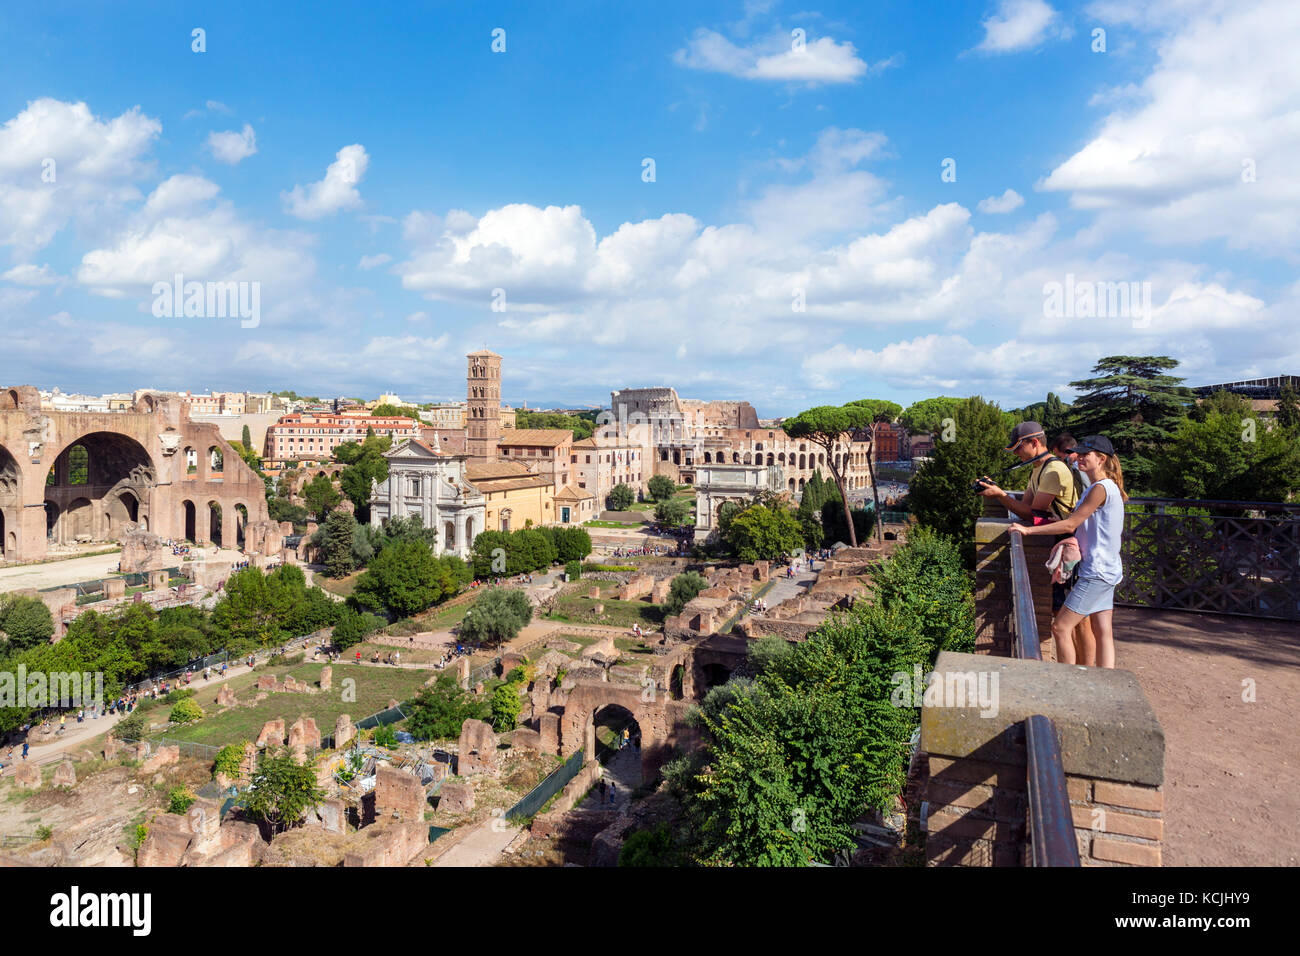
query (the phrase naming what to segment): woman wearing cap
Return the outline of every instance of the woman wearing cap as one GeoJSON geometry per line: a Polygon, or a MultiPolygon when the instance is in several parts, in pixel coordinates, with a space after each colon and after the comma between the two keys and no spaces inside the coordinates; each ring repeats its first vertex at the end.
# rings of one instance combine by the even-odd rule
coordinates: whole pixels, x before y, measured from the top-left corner
{"type": "Polygon", "coordinates": [[[1120,462],[1110,441],[1102,436],[1090,436],[1075,446],[1078,467],[1093,482],[1070,516],[1062,520],[1038,525],[1014,524],[1010,531],[1023,534],[1048,534],[1073,533],[1078,540],[1081,554],[1077,581],[1054,620],[1052,627],[1058,662],[1076,664],[1075,645],[1072,635],[1077,624],[1091,615],[1096,644],[1097,666],[1112,668],[1116,665],[1112,628],[1113,592],[1123,577],[1120,547],[1123,530],[1125,493],[1120,462]]]}

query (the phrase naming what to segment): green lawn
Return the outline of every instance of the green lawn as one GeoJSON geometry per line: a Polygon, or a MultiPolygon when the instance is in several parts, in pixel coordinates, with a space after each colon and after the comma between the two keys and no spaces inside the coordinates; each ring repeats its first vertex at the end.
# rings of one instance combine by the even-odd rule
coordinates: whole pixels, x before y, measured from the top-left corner
{"type": "Polygon", "coordinates": [[[609,521],[594,519],[584,522],[584,526],[589,527],[616,529],[630,529],[638,526],[648,520],[648,516],[642,514],[638,512],[637,516],[626,522],[616,521],[609,521]]]}
{"type": "Polygon", "coordinates": [[[326,577],[323,573],[319,573],[314,576],[314,582],[325,590],[338,596],[346,598],[352,595],[355,589],[357,581],[363,572],[357,571],[350,575],[340,578],[334,578],[326,577]]]}
{"type": "Polygon", "coordinates": [[[469,601],[449,607],[435,608],[412,617],[399,620],[384,628],[386,634],[396,636],[405,636],[416,633],[449,629],[460,623],[469,609],[474,605],[469,601]]]}
{"type": "MultiPolygon", "coordinates": [[[[355,722],[386,708],[390,699],[409,700],[430,675],[427,671],[368,667],[335,663],[332,691],[309,694],[273,693],[251,707],[237,706],[223,714],[211,716],[186,726],[169,728],[164,734],[169,738],[218,746],[255,740],[265,722],[282,717],[288,726],[300,716],[313,717],[323,735],[331,733],[340,714],[348,713],[355,722]],[[354,699],[345,701],[346,679],[355,680],[354,699]]],[[[256,677],[269,674],[282,678],[287,674],[298,680],[317,684],[322,663],[303,663],[283,668],[268,669],[229,682],[242,702],[254,698],[256,677]]],[[[215,713],[216,687],[202,689],[196,698],[207,713],[215,713]]]]}
{"type": "Polygon", "coordinates": [[[599,624],[629,628],[634,624],[655,628],[662,624],[662,608],[645,601],[623,601],[602,597],[599,601],[587,597],[563,596],[556,600],[556,611],[549,615],[550,619],[586,624],[599,624]],[[601,602],[604,606],[603,613],[597,614],[593,606],[601,602]]]}

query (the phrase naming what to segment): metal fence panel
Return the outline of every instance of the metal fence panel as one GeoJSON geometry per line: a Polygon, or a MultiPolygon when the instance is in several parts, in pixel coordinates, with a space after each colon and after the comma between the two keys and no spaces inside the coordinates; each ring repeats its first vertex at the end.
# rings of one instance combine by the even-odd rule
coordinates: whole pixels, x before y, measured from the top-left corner
{"type": "Polygon", "coordinates": [[[563,764],[553,772],[505,813],[505,817],[512,820],[525,819],[533,816],[579,772],[584,762],[584,750],[578,750],[563,764]]]}

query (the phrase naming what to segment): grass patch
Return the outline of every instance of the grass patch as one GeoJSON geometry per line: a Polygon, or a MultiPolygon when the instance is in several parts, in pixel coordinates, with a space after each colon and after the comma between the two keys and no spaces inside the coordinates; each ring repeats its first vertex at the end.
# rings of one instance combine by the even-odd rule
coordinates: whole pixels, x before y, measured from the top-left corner
{"type": "MultiPolygon", "coordinates": [[[[182,727],[167,728],[167,738],[218,746],[256,739],[265,722],[283,717],[288,725],[300,715],[314,718],[323,735],[331,732],[339,715],[347,712],[356,722],[386,708],[390,699],[409,700],[429,676],[427,672],[388,668],[334,665],[334,691],[311,694],[274,693],[252,706],[239,706],[182,727]],[[355,680],[355,700],[343,701],[344,678],[355,680]]],[[[305,663],[267,670],[282,680],[285,675],[313,684],[319,680],[322,663],[305,663]]],[[[255,680],[246,675],[244,680],[231,681],[232,688],[242,700],[253,699],[255,680]]],[[[204,689],[199,699],[206,712],[215,712],[215,688],[204,689]]]]}
{"type": "Polygon", "coordinates": [[[615,638],[614,643],[616,648],[622,651],[630,653],[639,654],[653,655],[654,651],[642,641],[635,638],[615,638]]]}
{"type": "Polygon", "coordinates": [[[645,523],[648,519],[643,515],[640,516],[626,522],[599,520],[601,519],[592,519],[583,523],[584,527],[589,527],[613,529],[629,529],[645,523]]]}
{"type": "Polygon", "coordinates": [[[409,618],[404,618],[389,625],[383,629],[387,635],[401,637],[424,632],[450,629],[463,621],[466,613],[472,606],[474,602],[466,602],[449,607],[438,607],[409,618]]]}
{"type": "Polygon", "coordinates": [[[630,627],[634,624],[656,628],[662,624],[663,614],[661,607],[642,601],[622,601],[610,598],[592,599],[588,597],[564,596],[556,600],[554,612],[548,615],[548,619],[587,624],[601,624],[618,627],[630,627]],[[603,611],[597,614],[595,606],[603,603],[603,611]]]}
{"type": "Polygon", "coordinates": [[[345,598],[349,597],[353,594],[358,580],[363,571],[358,571],[341,578],[331,578],[321,574],[314,575],[314,583],[320,586],[329,593],[345,598]]]}
{"type": "Polygon", "coordinates": [[[347,649],[341,662],[355,661],[355,654],[360,651],[362,661],[370,661],[377,650],[381,661],[395,651],[401,654],[401,663],[427,664],[435,663],[443,657],[445,651],[422,648],[410,648],[394,645],[366,642],[347,649]]]}

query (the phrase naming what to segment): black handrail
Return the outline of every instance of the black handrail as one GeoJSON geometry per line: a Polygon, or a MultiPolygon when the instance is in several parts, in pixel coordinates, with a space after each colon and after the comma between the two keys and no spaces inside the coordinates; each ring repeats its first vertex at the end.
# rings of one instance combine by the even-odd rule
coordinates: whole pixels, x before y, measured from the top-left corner
{"type": "Polygon", "coordinates": [[[1042,660],[1037,624],[1026,558],[1021,534],[1007,532],[1010,539],[1011,586],[1013,603],[1012,614],[1012,625],[1015,639],[1014,656],[1021,659],[1042,660]]]}
{"type": "Polygon", "coordinates": [[[1064,773],[1061,753],[1053,721],[1043,715],[1033,715],[1025,719],[1031,860],[1033,866],[1080,867],[1078,848],[1064,773]]]}

